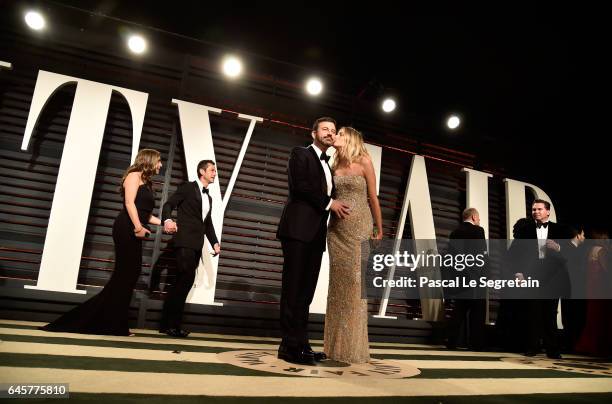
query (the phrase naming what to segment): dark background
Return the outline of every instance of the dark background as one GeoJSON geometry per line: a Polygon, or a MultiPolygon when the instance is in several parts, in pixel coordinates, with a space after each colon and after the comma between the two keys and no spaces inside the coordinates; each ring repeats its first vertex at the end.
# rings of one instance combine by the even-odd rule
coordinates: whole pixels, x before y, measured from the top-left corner
{"type": "MultiPolygon", "coordinates": [[[[513,178],[533,183],[545,190],[553,199],[560,221],[611,229],[612,215],[606,201],[610,174],[603,122],[606,116],[608,79],[603,61],[609,53],[602,11],[583,6],[508,2],[493,5],[457,4],[406,5],[402,2],[254,2],[226,1],[216,4],[194,1],[157,2],[145,1],[60,1],[28,2],[40,6],[77,8],[199,40],[191,42],[238,53],[252,66],[272,62],[278,71],[291,71],[298,80],[312,73],[321,74],[327,88],[337,90],[378,108],[383,94],[394,94],[399,106],[391,116],[380,113],[379,118],[407,131],[413,137],[478,155],[504,168],[513,178]],[[452,134],[444,129],[445,117],[451,112],[460,113],[464,125],[452,134]]],[[[83,13],[83,29],[96,29],[96,19],[88,19],[83,13]]]]}
{"type": "MultiPolygon", "coordinates": [[[[289,3],[256,5],[232,2],[220,5],[176,2],[161,6],[154,2],[84,1],[0,2],[0,60],[13,62],[13,69],[0,77],[0,249],[0,274],[3,279],[0,317],[48,322],[87,296],[23,291],[37,276],[75,86],[66,86],[48,103],[27,153],[19,150],[38,71],[45,70],[149,93],[140,146],[160,149],[165,166],[155,181],[157,207],[186,177],[178,116],[172,98],[223,108],[224,113],[211,119],[222,193],[247,125],[236,121],[235,111],[264,117],[254,136],[226,212],[223,231],[224,253],[220,260],[216,296],[224,307],[192,305],[186,314],[190,329],[211,332],[277,335],[282,255],[274,233],[287,195],[286,166],[290,148],[310,140],[308,126],[320,115],[337,116],[341,125],[352,124],[363,132],[367,141],[383,145],[385,156],[381,169],[381,203],[385,236],[394,237],[413,153],[425,156],[436,235],[443,239],[458,225],[465,200],[465,166],[495,174],[489,183],[490,237],[503,238],[506,233],[503,177],[537,184],[552,197],[560,220],[603,227],[611,223],[607,201],[607,144],[603,141],[605,112],[607,37],[593,16],[602,15],[598,10],[545,9],[516,5],[491,8],[433,6],[429,9],[400,7],[398,3],[378,2],[367,6],[289,3]],[[244,59],[246,74],[231,82],[219,72],[221,56],[234,52],[244,59]],[[42,33],[28,29],[22,17],[29,7],[41,9],[49,24],[42,33]],[[141,32],[150,43],[147,53],[135,56],[126,49],[125,41],[131,32],[141,32]],[[325,93],[313,99],[303,92],[304,79],[315,73],[325,81],[325,93]],[[444,119],[451,111],[462,115],[465,125],[454,134],[443,129],[444,119]],[[397,97],[400,107],[391,115],[380,112],[381,97],[388,92],[397,97]]],[[[120,96],[113,96],[107,119],[77,283],[78,287],[95,294],[108,281],[114,262],[111,233],[112,221],[123,205],[116,190],[131,153],[131,116],[120,96]]],[[[174,264],[169,238],[159,231],[144,245],[142,270],[129,314],[137,327],[156,328],[166,286],[171,283],[174,264]]],[[[385,341],[399,340],[420,343],[435,335],[433,325],[413,319],[421,318],[420,302],[391,295],[388,311],[402,321],[379,319],[370,322],[370,336],[385,341]]],[[[381,302],[370,298],[367,309],[375,314],[381,302]]],[[[322,333],[322,316],[313,316],[317,332],[322,333]]],[[[492,298],[490,312],[493,322],[498,308],[492,298]]],[[[403,237],[410,238],[411,230],[407,224],[403,237]]]]}

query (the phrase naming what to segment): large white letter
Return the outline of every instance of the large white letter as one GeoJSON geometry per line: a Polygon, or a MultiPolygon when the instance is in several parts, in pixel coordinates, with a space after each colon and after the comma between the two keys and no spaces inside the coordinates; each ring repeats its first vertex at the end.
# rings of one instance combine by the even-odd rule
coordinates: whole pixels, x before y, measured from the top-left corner
{"type": "Polygon", "coordinates": [[[132,162],[138,150],[148,95],[144,93],[105,84],[40,70],[35,88],[21,149],[27,151],[33,130],[46,103],[59,88],[67,84],[76,83],[76,89],[61,160],[48,225],[37,285],[24,288],[75,293],[86,293],[76,288],[86,228],[100,151],[111,97],[113,90],[118,92],[126,98],[132,114],[133,131],[132,148],[132,162]]]}
{"type": "MultiPolygon", "coordinates": [[[[550,203],[550,220],[556,223],[556,213],[551,198],[541,189],[535,185],[510,179],[504,179],[506,194],[506,217],[507,237],[508,241],[513,239],[513,227],[517,220],[525,217],[526,213],[526,189],[530,190],[535,198],[545,200],[550,203]]],[[[559,329],[563,329],[561,313],[561,304],[559,300],[558,306],[557,319],[557,325],[559,329]]]]}
{"type": "MultiPolygon", "coordinates": [[[[427,251],[431,253],[437,253],[436,236],[427,175],[425,161],[422,156],[414,155],[412,162],[396,234],[397,248],[403,235],[406,219],[409,211],[412,228],[412,236],[416,243],[416,252],[427,251]]],[[[438,320],[441,314],[442,303],[441,299],[432,299],[425,296],[421,296],[422,315],[424,320],[438,320]]],[[[397,318],[385,315],[391,288],[387,288],[381,302],[378,318],[397,318]]],[[[389,279],[393,277],[394,267],[389,270],[389,279]]]]}
{"type": "MultiPolygon", "coordinates": [[[[488,244],[489,234],[489,219],[488,196],[488,178],[492,177],[492,174],[482,172],[467,168],[463,168],[462,171],[466,172],[466,186],[467,190],[466,195],[466,207],[472,207],[478,210],[480,217],[480,225],[484,228],[485,236],[488,244]]],[[[486,298],[486,316],[485,323],[490,324],[489,295],[488,290],[487,289],[486,298]]]]}
{"type": "Polygon", "coordinates": [[[487,173],[467,168],[463,168],[462,171],[466,173],[466,208],[475,208],[478,210],[480,217],[480,225],[485,229],[485,238],[489,239],[489,218],[488,195],[488,178],[492,177],[492,174],[487,173]]]}
{"type": "MultiPolygon", "coordinates": [[[[220,109],[179,100],[173,98],[172,102],[178,106],[183,144],[189,179],[192,181],[198,179],[197,166],[198,162],[205,159],[216,161],[208,112],[221,113],[220,109]]],[[[257,122],[262,122],[264,118],[240,114],[237,118],[251,122],[243,142],[224,196],[222,199],[219,180],[210,185],[209,190],[213,203],[211,217],[220,243],[225,210],[227,206],[255,126],[257,122]]],[[[219,256],[211,257],[208,251],[208,240],[203,247],[202,258],[199,265],[195,282],[187,301],[191,303],[213,305],[223,305],[214,301],[219,256]]]]}

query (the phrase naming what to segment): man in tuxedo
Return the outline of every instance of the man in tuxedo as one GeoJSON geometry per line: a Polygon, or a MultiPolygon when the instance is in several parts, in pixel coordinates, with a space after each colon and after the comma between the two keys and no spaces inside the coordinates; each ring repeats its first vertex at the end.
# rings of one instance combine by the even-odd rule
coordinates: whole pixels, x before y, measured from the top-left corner
{"type": "Polygon", "coordinates": [[[175,193],[169,197],[162,209],[162,220],[164,224],[164,231],[175,234],[173,241],[176,255],[177,274],[175,283],[169,291],[164,304],[160,328],[160,332],[175,337],[187,337],[189,332],[181,329],[181,321],[186,299],[195,279],[195,273],[200,262],[205,236],[213,247],[215,256],[220,253],[220,247],[211,218],[212,206],[212,199],[209,194],[208,187],[215,180],[217,172],[214,161],[208,160],[201,160],[197,166],[198,180],[181,184],[175,193]],[[178,211],[177,224],[170,217],[172,212],[176,207],[178,211]]]}
{"type": "MultiPolygon", "coordinates": [[[[454,298],[454,309],[448,322],[447,332],[448,336],[447,348],[455,349],[458,341],[461,325],[465,323],[468,334],[468,346],[470,350],[482,351],[485,345],[486,291],[482,288],[473,288],[461,288],[456,291],[450,291],[448,298],[454,298]]],[[[449,253],[454,256],[461,255],[470,255],[474,257],[482,254],[486,259],[487,249],[484,230],[480,225],[480,219],[479,212],[474,208],[466,208],[462,214],[463,221],[458,228],[449,235],[449,253]]],[[[473,268],[466,268],[461,271],[456,271],[451,268],[444,269],[452,273],[451,279],[458,275],[467,281],[476,280],[485,275],[485,268],[475,267],[473,268]]]]}
{"type": "Polygon", "coordinates": [[[562,323],[563,322],[564,347],[567,352],[573,352],[576,344],[585,326],[586,314],[586,278],[587,250],[584,244],[585,236],[582,226],[574,226],[570,228],[572,238],[562,253],[566,257],[571,289],[571,298],[566,298],[562,300],[561,305],[562,323]]]}
{"type": "Polygon", "coordinates": [[[552,359],[561,359],[560,348],[557,336],[556,318],[559,298],[565,296],[569,293],[569,283],[566,265],[566,260],[561,253],[562,244],[565,248],[568,233],[566,228],[549,220],[550,212],[550,202],[536,198],[532,205],[532,221],[518,229],[509,251],[514,267],[516,280],[524,280],[529,278],[536,279],[540,282],[540,288],[529,292],[529,298],[522,301],[522,312],[525,322],[524,345],[526,349],[525,356],[533,356],[540,352],[540,340],[542,337],[547,356],[552,359]]]}
{"type": "Polygon", "coordinates": [[[288,164],[289,195],[278,226],[277,237],[281,242],[284,258],[280,307],[280,319],[283,337],[278,352],[278,358],[294,363],[309,364],[325,359],[325,354],[321,352],[314,352],[309,344],[307,327],[310,307],[314,295],[320,268],[322,255],[326,247],[327,221],[330,209],[341,218],[348,216],[349,206],[332,198],[335,189],[326,151],[333,144],[336,133],[336,123],[333,118],[323,117],[315,121],[311,134],[314,143],[308,147],[297,147],[292,150],[288,164]]]}

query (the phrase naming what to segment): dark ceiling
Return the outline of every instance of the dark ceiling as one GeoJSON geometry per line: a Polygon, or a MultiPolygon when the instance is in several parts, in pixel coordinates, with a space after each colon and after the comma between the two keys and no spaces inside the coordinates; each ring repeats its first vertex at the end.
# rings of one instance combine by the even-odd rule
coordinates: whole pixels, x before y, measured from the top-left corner
{"type": "Polygon", "coordinates": [[[75,7],[228,47],[238,53],[242,51],[289,63],[349,82],[348,90],[374,100],[385,92],[393,93],[399,100],[397,114],[408,113],[420,120],[425,131],[443,136],[442,121],[449,112],[459,112],[466,123],[455,136],[469,138],[500,158],[519,179],[527,179],[541,186],[553,199],[560,215],[571,221],[610,226],[612,219],[609,209],[594,218],[591,206],[602,202],[611,176],[606,157],[610,148],[604,140],[603,121],[605,114],[603,101],[609,80],[603,64],[609,50],[606,24],[600,21],[601,11],[577,7],[514,2],[489,4],[455,2],[451,5],[433,4],[426,6],[397,1],[355,2],[263,2],[226,0],[221,2],[182,1],[164,2],[142,1],[119,1],[57,0],[41,2],[50,6],[75,7]]]}

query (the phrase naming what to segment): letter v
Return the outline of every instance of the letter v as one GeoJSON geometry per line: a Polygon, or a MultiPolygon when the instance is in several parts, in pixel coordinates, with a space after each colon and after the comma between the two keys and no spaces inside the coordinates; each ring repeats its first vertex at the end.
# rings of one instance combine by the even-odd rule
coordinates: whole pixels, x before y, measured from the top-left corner
{"type": "MultiPolygon", "coordinates": [[[[221,109],[174,99],[171,101],[178,106],[185,159],[189,179],[193,181],[198,179],[197,166],[198,162],[204,159],[216,161],[209,116],[209,111],[220,115],[221,109]]],[[[218,180],[209,186],[209,193],[213,199],[213,203],[211,216],[218,239],[221,243],[221,237],[224,214],[228,204],[241,166],[256,123],[264,121],[261,117],[239,114],[238,119],[251,121],[233,169],[232,175],[222,199],[218,180]],[[222,203],[214,203],[215,200],[222,203]]],[[[211,257],[204,245],[203,251],[194,286],[187,301],[191,303],[214,305],[222,305],[214,301],[219,256],[211,257]]]]}

